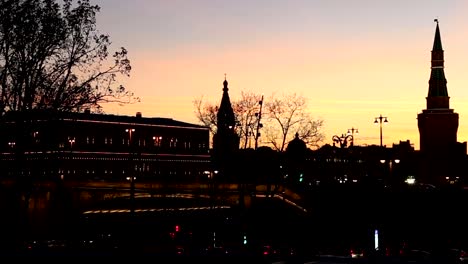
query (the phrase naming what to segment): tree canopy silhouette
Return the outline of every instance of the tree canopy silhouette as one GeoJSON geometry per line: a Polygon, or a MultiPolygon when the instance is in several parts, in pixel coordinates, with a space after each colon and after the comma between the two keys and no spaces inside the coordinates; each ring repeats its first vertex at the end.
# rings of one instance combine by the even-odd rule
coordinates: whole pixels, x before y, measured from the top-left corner
{"type": "Polygon", "coordinates": [[[77,1],[69,0],[0,0],[0,116],[9,111],[22,111],[36,109],[51,109],[63,111],[80,111],[86,109],[101,111],[103,102],[127,103],[140,100],[116,81],[119,75],[129,76],[131,69],[130,61],[127,57],[127,51],[123,46],[110,56],[108,49],[111,44],[109,36],[98,32],[96,25],[96,15],[100,10],[99,6],[90,4],[89,0],[81,0],[77,1]]]}

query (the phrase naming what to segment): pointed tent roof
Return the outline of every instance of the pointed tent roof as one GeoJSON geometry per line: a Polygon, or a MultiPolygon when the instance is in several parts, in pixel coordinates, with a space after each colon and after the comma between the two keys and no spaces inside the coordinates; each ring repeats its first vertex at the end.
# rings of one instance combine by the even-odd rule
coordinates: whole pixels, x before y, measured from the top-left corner
{"type": "MultiPolygon", "coordinates": [[[[436,28],[432,52],[431,57],[431,73],[429,83],[428,100],[432,97],[448,97],[447,85],[447,81],[445,77],[444,68],[444,52],[442,48],[442,44],[441,39],[438,19],[435,19],[436,24],[436,28]]],[[[437,104],[439,107],[448,108],[448,105],[443,105],[437,104]]],[[[448,104],[447,100],[444,104],[448,104]]]]}
{"type": "Polygon", "coordinates": [[[434,41],[433,46],[433,50],[443,50],[442,45],[440,34],[438,19],[435,19],[436,25],[436,29],[434,41]]]}
{"type": "Polygon", "coordinates": [[[218,128],[223,127],[225,128],[234,127],[235,123],[235,119],[234,114],[230,100],[228,92],[228,83],[226,79],[226,77],[223,83],[223,93],[219,109],[217,114],[218,124],[218,128]]]}

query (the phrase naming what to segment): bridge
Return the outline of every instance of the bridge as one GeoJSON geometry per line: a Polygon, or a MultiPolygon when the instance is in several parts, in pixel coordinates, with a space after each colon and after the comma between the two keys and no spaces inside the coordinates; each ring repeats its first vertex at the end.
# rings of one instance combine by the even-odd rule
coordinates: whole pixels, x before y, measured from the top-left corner
{"type": "Polygon", "coordinates": [[[155,201],[160,198],[172,198],[205,200],[207,206],[250,207],[254,199],[268,198],[280,200],[286,204],[304,213],[308,213],[301,195],[282,185],[270,186],[263,184],[214,183],[210,182],[177,183],[145,182],[116,181],[112,182],[99,180],[91,181],[80,181],[52,180],[31,182],[25,181],[20,182],[10,179],[2,179],[0,183],[0,195],[5,196],[3,201],[11,201],[18,198],[23,208],[28,208],[26,214],[33,215],[37,218],[46,217],[44,212],[49,212],[52,207],[72,208],[83,214],[113,212],[143,212],[149,210],[163,210],[159,208],[152,208],[146,201],[144,205],[142,201],[151,199],[155,201]]]}
{"type": "Polygon", "coordinates": [[[135,183],[134,186],[127,182],[107,183],[109,182],[87,182],[85,183],[75,183],[69,187],[77,197],[76,201],[80,203],[80,207],[83,213],[101,213],[105,212],[110,213],[114,212],[125,213],[134,210],[134,212],[142,212],[160,210],[167,210],[163,208],[153,208],[142,205],[139,201],[147,199],[169,198],[192,199],[199,199],[209,201],[205,207],[220,206],[224,207],[241,206],[250,207],[253,200],[256,199],[267,198],[278,199],[302,212],[307,213],[308,211],[302,204],[301,196],[290,189],[283,186],[278,186],[272,191],[267,185],[263,184],[252,186],[245,186],[235,183],[220,183],[215,185],[208,183],[187,183],[183,184],[177,183],[170,184],[152,183],[135,183]],[[126,208],[106,208],[105,204],[112,204],[105,201],[125,200],[126,198],[131,204],[126,208]]]}

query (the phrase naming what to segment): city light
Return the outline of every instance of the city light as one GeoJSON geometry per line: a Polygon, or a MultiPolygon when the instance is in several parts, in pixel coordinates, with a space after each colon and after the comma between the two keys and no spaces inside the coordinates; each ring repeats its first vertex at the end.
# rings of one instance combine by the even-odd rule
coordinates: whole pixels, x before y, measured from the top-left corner
{"type": "Polygon", "coordinates": [[[375,250],[379,250],[379,236],[377,228],[374,232],[374,246],[375,250]]]}
{"type": "Polygon", "coordinates": [[[415,180],[414,176],[408,176],[408,178],[404,181],[408,184],[411,185],[415,184],[416,181],[415,180]]]}

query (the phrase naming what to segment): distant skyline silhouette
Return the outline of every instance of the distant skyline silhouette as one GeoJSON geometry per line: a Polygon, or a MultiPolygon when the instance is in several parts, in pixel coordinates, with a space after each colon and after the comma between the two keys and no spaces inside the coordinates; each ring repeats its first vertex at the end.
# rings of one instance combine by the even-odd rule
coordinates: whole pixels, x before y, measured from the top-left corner
{"type": "Polygon", "coordinates": [[[373,120],[381,114],[388,117],[388,122],[383,128],[383,145],[390,147],[395,143],[408,140],[419,150],[419,136],[416,115],[425,108],[430,72],[430,61],[435,27],[434,18],[439,20],[445,58],[445,69],[450,105],[459,115],[458,141],[463,142],[468,140],[468,48],[468,41],[464,34],[468,25],[468,18],[464,13],[468,6],[465,1],[391,1],[377,2],[360,0],[349,2],[334,0],[328,1],[215,1],[113,1],[91,0],[102,7],[96,23],[100,31],[110,35],[113,45],[127,47],[132,65],[131,77],[121,81],[142,99],[141,103],[126,106],[106,105],[104,111],[111,114],[134,115],[137,111],[148,117],[167,117],[197,124],[192,101],[203,96],[204,100],[218,105],[222,92],[222,83],[225,72],[229,81],[231,101],[237,100],[243,90],[265,95],[265,101],[270,95],[297,93],[307,98],[310,111],[315,118],[324,120],[325,144],[332,144],[332,136],[344,134],[351,128],[359,128],[359,134],[355,136],[357,145],[379,145],[379,126],[373,120]]]}

